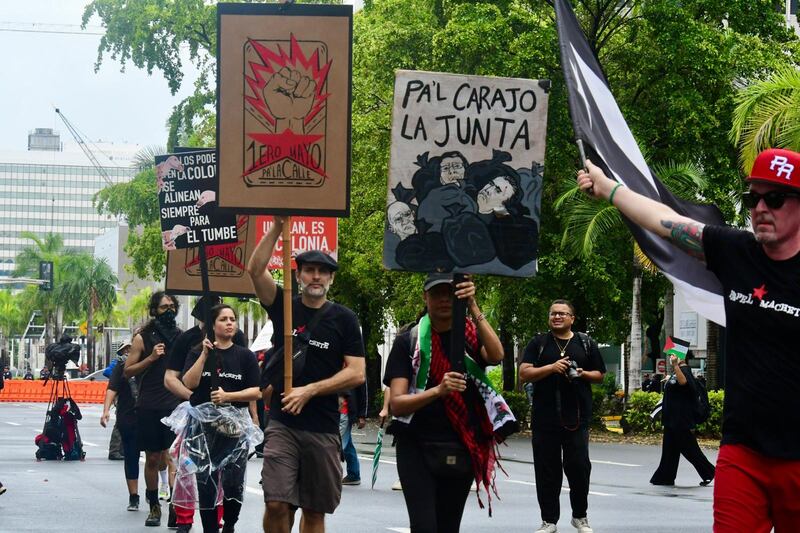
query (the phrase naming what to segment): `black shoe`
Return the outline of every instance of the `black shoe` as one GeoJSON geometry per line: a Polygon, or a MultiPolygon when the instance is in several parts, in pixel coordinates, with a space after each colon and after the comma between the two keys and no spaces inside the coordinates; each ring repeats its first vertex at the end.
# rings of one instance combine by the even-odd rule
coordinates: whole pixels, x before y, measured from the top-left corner
{"type": "Polygon", "coordinates": [[[0,483],[0,495],[4,494],[5,493],[7,489],[4,487],[2,483],[0,483]]]}
{"type": "Polygon", "coordinates": [[[161,523],[161,518],[162,514],[160,505],[151,503],[150,506],[150,511],[145,521],[145,526],[158,527],[161,523]]]}
{"type": "Polygon", "coordinates": [[[168,519],[167,528],[177,528],[177,518],[175,510],[173,504],[169,502],[168,509],[168,519]]]}
{"type": "Polygon", "coordinates": [[[120,454],[109,454],[108,459],[111,460],[125,460],[124,455],[120,454]]]}
{"type": "Polygon", "coordinates": [[[710,479],[705,479],[700,482],[699,485],[704,487],[709,485],[713,481],[713,477],[710,479]]]}
{"type": "Polygon", "coordinates": [[[361,481],[360,478],[356,478],[352,476],[348,475],[346,475],[342,480],[342,485],[347,485],[351,486],[356,485],[360,485],[361,481]]]}
{"type": "Polygon", "coordinates": [[[193,525],[189,524],[182,524],[177,526],[177,533],[189,533],[193,525]]]}
{"type": "Polygon", "coordinates": [[[129,496],[129,503],[127,509],[129,511],[138,511],[139,507],[140,500],[138,494],[132,494],[130,495],[129,496]]]}
{"type": "Polygon", "coordinates": [[[235,533],[234,525],[233,524],[229,525],[228,524],[224,524],[222,528],[221,533],[235,533]]]}

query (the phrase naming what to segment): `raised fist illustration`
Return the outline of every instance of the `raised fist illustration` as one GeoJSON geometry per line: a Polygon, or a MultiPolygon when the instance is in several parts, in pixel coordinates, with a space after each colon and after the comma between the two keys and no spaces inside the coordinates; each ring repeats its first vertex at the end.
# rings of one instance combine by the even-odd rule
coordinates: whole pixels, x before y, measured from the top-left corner
{"type": "Polygon", "coordinates": [[[263,90],[264,100],[273,116],[277,119],[279,131],[288,127],[293,131],[304,132],[303,120],[309,113],[312,108],[316,91],[316,82],[299,71],[284,67],[270,78],[263,90]]]}

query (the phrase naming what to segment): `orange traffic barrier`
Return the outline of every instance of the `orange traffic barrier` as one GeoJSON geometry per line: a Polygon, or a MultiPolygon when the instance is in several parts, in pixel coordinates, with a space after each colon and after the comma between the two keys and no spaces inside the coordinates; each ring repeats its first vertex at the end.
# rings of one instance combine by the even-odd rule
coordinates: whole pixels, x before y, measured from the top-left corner
{"type": "MultiPolygon", "coordinates": [[[[46,385],[43,380],[6,380],[4,389],[0,390],[0,402],[39,402],[48,403],[55,383],[49,380],[46,385]]],[[[107,385],[106,381],[68,381],[69,391],[74,401],[79,404],[103,403],[107,385]]]]}

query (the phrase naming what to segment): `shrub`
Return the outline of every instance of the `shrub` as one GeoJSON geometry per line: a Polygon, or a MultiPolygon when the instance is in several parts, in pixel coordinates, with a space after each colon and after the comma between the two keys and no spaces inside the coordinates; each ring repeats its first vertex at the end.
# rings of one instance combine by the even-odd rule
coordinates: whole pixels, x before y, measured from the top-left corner
{"type": "Polygon", "coordinates": [[[653,433],[660,432],[662,428],[660,419],[653,421],[650,415],[661,398],[661,394],[657,393],[640,391],[636,391],[630,395],[627,407],[622,419],[621,424],[625,432],[644,433],[653,433]]]}
{"type": "Polygon", "coordinates": [[[708,438],[721,438],[721,432],[722,415],[724,399],[724,390],[710,391],[708,393],[710,408],[710,414],[708,420],[702,424],[698,425],[696,429],[697,433],[708,438]]]}
{"type": "Polygon", "coordinates": [[[495,390],[499,391],[503,391],[503,371],[502,364],[499,364],[490,369],[486,374],[488,378],[495,390]]]}

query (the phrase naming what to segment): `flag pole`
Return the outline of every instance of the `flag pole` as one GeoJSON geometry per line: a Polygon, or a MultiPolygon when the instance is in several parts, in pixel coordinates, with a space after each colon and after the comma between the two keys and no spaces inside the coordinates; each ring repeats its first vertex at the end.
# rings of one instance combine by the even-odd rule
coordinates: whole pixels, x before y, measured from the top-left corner
{"type": "Polygon", "coordinates": [[[284,221],[282,232],[283,262],[283,275],[284,279],[283,288],[284,346],[284,392],[288,393],[292,390],[293,374],[292,353],[293,349],[292,344],[292,328],[293,324],[292,303],[292,298],[291,233],[291,217],[287,216],[284,221]]]}

